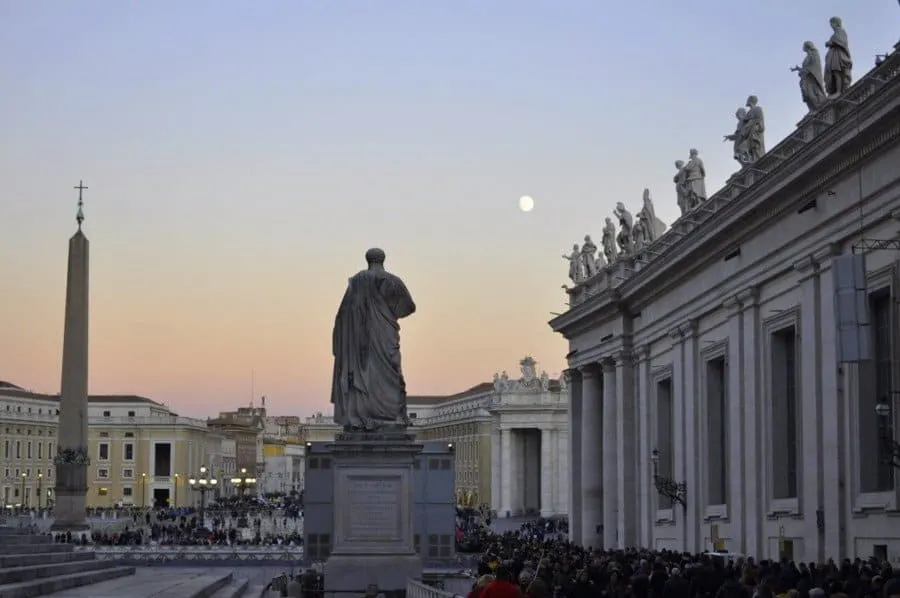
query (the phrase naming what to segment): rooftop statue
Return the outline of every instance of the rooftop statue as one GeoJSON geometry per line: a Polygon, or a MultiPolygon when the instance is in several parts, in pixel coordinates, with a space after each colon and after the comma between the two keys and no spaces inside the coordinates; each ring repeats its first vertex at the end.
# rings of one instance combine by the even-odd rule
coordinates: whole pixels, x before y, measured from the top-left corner
{"type": "Polygon", "coordinates": [[[645,188],[642,195],[643,206],[638,215],[638,219],[642,222],[648,238],[649,243],[654,242],[664,234],[667,227],[665,223],[656,216],[655,207],[653,203],[649,189],[645,188]]]}
{"type": "Polygon", "coordinates": [[[687,200],[687,191],[685,165],[684,161],[680,160],[676,160],[674,164],[676,168],[676,175],[672,178],[675,185],[677,204],[681,212],[682,216],[689,211],[687,200]]]}
{"type": "Polygon", "coordinates": [[[822,63],[819,52],[812,41],[805,41],[802,48],[805,53],[805,57],[801,65],[792,67],[790,71],[798,73],[802,99],[811,113],[822,106],[828,101],[824,80],[822,63]]]}
{"type": "Polygon", "coordinates": [[[759,160],[765,153],[765,119],[763,109],[758,103],[758,98],[754,95],[750,95],[745,103],[747,108],[746,117],[746,131],[745,131],[747,147],[747,163],[752,164],[759,160]]]}
{"type": "Polygon", "coordinates": [[[581,251],[577,242],[573,247],[571,254],[567,255],[563,254],[562,257],[569,262],[569,270],[568,275],[571,281],[577,284],[585,278],[581,251]]]}
{"type": "Polygon", "coordinates": [[[635,253],[638,253],[650,244],[649,237],[644,223],[641,218],[642,211],[638,213],[638,218],[635,219],[632,229],[633,248],[635,253]]]}
{"type": "Polygon", "coordinates": [[[838,17],[832,17],[829,22],[833,32],[826,45],[827,50],[825,58],[824,80],[826,89],[829,95],[836,96],[841,94],[851,86],[852,80],[852,58],[850,52],[848,36],[842,25],[842,20],[838,17]]]}
{"type": "Polygon", "coordinates": [[[380,249],[370,249],[365,256],[368,267],[351,278],[335,319],[333,334],[334,371],[331,400],[334,405],[334,422],[343,426],[345,431],[370,431],[385,428],[405,428],[411,423],[407,415],[406,389],[401,367],[398,320],[414,313],[417,307],[402,279],[384,270],[385,252],[380,249]]]}
{"type": "Polygon", "coordinates": [[[627,255],[632,253],[634,249],[634,245],[632,233],[634,221],[631,213],[625,208],[623,203],[619,202],[616,206],[614,213],[619,221],[620,229],[616,239],[619,249],[620,255],[627,255]]]}
{"type": "Polygon", "coordinates": [[[616,230],[611,218],[607,217],[605,220],[602,239],[603,253],[608,264],[612,264],[616,259],[617,255],[616,240],[616,230]]]}
{"type": "Polygon", "coordinates": [[[749,163],[749,147],[747,131],[748,126],[747,119],[747,112],[745,108],[741,107],[735,112],[736,122],[735,133],[724,136],[724,141],[733,141],[733,158],[743,166],[749,163]]]}
{"type": "Polygon", "coordinates": [[[605,264],[602,255],[597,255],[597,246],[594,244],[590,235],[586,235],[581,249],[582,265],[586,279],[594,276],[605,264]]]}
{"type": "Polygon", "coordinates": [[[691,211],[707,199],[705,180],[706,175],[704,165],[702,160],[699,156],[699,152],[695,149],[691,149],[689,153],[689,161],[684,166],[684,177],[683,181],[684,187],[686,211],[691,211]]]}

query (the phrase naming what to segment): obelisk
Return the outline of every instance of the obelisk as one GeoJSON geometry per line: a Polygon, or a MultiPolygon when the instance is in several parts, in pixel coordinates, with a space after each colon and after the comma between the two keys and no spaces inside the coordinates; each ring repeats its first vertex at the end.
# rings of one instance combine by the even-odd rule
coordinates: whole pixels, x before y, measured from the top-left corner
{"type": "Polygon", "coordinates": [[[86,515],[86,500],[89,460],[88,445],[88,332],[89,310],[89,242],[82,230],[83,214],[83,192],[86,188],[81,181],[76,188],[79,192],[76,218],[78,229],[69,242],[62,364],[57,453],[54,459],[56,477],[53,531],[89,531],[86,515]]]}

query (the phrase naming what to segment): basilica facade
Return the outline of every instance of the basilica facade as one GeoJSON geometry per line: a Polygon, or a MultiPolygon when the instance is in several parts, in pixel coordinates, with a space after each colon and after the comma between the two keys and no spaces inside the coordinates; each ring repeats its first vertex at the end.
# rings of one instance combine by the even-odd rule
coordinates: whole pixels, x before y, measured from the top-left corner
{"type": "Polygon", "coordinates": [[[891,462],[900,396],[898,313],[900,250],[900,53],[896,52],[837,99],[811,112],[785,140],[731,177],[722,190],[708,198],[695,193],[696,203],[670,229],[645,247],[622,253],[568,289],[570,308],[549,324],[569,341],[569,512],[571,539],[589,547],[639,546],[690,551],[719,550],[758,557],[816,561],[858,556],[900,560],[900,471],[891,462]],[[871,360],[864,363],[842,362],[839,356],[833,263],[847,254],[864,256],[866,308],[871,326],[871,360]]]}

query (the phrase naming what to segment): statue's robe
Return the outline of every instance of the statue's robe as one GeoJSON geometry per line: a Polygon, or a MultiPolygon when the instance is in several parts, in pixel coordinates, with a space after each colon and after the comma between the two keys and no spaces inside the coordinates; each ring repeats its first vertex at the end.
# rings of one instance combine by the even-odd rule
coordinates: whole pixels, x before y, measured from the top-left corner
{"type": "Polygon", "coordinates": [[[333,331],[334,370],[331,401],[334,405],[334,421],[346,428],[381,425],[405,420],[407,415],[405,382],[402,374],[399,344],[399,319],[414,313],[416,307],[408,290],[400,278],[381,269],[368,269],[360,272],[351,278],[337,314],[333,331]]]}

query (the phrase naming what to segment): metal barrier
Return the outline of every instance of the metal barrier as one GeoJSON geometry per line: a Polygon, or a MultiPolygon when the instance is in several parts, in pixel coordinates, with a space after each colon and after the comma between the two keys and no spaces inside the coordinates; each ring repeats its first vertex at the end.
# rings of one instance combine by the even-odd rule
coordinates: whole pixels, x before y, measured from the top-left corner
{"type": "Polygon", "coordinates": [[[410,579],[407,583],[406,598],[455,598],[455,594],[428,585],[420,581],[410,579]]]}

